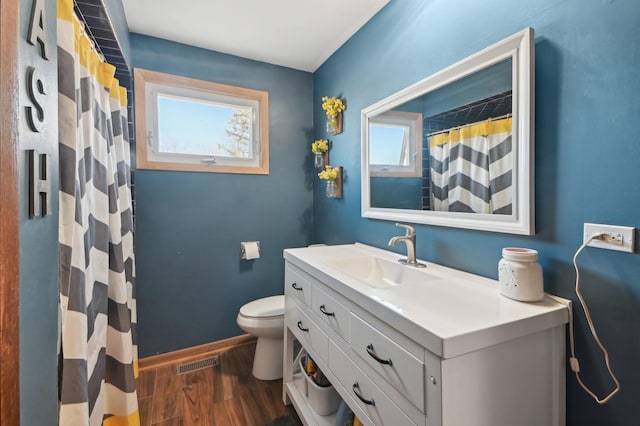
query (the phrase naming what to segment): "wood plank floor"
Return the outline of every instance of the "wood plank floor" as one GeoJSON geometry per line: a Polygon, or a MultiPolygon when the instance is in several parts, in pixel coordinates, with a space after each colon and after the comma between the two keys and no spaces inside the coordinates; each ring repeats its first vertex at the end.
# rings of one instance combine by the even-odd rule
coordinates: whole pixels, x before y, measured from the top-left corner
{"type": "Polygon", "coordinates": [[[301,425],[292,406],[286,407],[282,401],[282,380],[262,381],[254,378],[251,373],[255,342],[251,342],[219,352],[219,365],[181,375],[177,374],[177,363],[140,372],[137,383],[141,426],[176,426],[260,426],[268,423],[279,417],[289,414],[301,425]]]}

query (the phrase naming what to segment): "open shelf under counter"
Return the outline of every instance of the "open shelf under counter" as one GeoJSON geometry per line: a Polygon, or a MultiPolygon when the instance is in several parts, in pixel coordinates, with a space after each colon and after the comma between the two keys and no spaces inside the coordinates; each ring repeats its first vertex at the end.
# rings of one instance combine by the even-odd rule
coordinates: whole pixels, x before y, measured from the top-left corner
{"type": "Polygon", "coordinates": [[[302,374],[295,374],[292,381],[285,383],[285,389],[302,422],[307,426],[335,426],[336,414],[327,415],[323,416],[316,413],[309,405],[307,400],[308,398],[301,393],[299,382],[306,380],[302,374]]]}

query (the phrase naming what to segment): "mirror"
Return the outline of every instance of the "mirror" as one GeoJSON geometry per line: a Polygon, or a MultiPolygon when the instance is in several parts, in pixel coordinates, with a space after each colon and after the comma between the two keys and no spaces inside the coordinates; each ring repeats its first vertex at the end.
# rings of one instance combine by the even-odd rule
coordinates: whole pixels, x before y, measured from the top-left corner
{"type": "Polygon", "coordinates": [[[528,235],[534,234],[533,195],[533,29],[528,28],[426,78],[362,110],[362,217],[528,235]]]}

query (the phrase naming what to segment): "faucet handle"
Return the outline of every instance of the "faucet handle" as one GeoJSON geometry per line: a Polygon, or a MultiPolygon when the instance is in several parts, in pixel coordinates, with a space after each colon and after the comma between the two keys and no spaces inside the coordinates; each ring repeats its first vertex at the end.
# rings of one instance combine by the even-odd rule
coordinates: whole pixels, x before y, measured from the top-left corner
{"type": "Polygon", "coordinates": [[[406,236],[411,236],[415,235],[415,228],[409,225],[404,224],[400,223],[395,223],[396,226],[404,228],[406,231],[406,236]]]}

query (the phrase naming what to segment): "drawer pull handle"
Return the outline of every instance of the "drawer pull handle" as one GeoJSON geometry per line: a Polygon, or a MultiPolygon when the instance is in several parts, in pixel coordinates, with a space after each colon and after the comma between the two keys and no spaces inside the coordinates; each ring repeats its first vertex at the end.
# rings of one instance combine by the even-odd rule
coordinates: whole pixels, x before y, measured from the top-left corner
{"type": "Polygon", "coordinates": [[[303,288],[298,286],[295,282],[291,284],[292,288],[298,291],[302,291],[303,289],[303,288]]]}
{"type": "Polygon", "coordinates": [[[320,306],[319,309],[322,313],[328,316],[334,316],[335,318],[335,313],[333,312],[328,312],[326,309],[325,305],[324,304],[320,306]]]}
{"type": "Polygon", "coordinates": [[[375,406],[375,401],[372,399],[366,399],[360,394],[359,389],[359,385],[357,382],[353,384],[352,389],[355,395],[365,404],[375,406]]]}
{"type": "Polygon", "coordinates": [[[309,328],[304,328],[302,325],[302,321],[298,321],[297,323],[297,327],[302,331],[304,332],[308,332],[309,330],[309,328]]]}
{"type": "Polygon", "coordinates": [[[369,344],[366,348],[367,353],[374,359],[380,363],[386,365],[392,366],[392,361],[391,359],[385,360],[380,358],[375,354],[374,349],[372,344],[369,344]]]}

